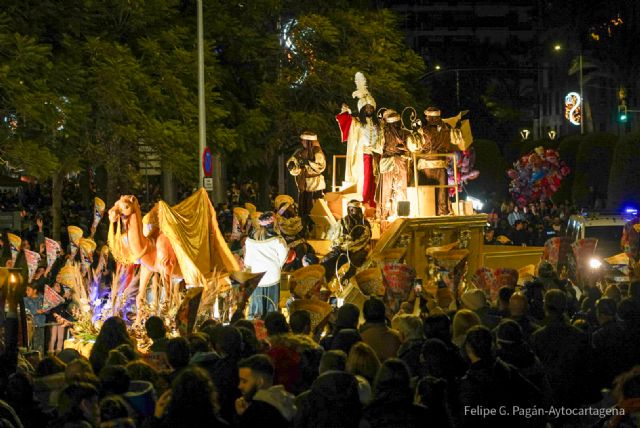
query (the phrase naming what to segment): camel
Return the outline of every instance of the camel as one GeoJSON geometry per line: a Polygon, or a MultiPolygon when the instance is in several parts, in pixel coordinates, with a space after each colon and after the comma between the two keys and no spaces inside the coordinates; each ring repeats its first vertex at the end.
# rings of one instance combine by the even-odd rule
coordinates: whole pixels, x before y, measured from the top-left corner
{"type": "Polygon", "coordinates": [[[140,205],[136,197],[132,195],[123,195],[109,211],[109,219],[113,227],[114,223],[118,224],[121,235],[119,242],[110,242],[110,245],[119,247],[123,260],[117,260],[126,264],[140,264],[140,276],[139,289],[136,299],[136,325],[140,322],[142,305],[145,303],[148,284],[153,275],[154,283],[152,290],[152,298],[157,313],[159,306],[159,289],[155,274],[159,274],[161,283],[165,290],[170,307],[174,304],[177,308],[179,298],[177,289],[173,290],[171,278],[181,276],[180,268],[175,253],[169,240],[158,228],[152,229],[146,233],[143,229],[143,222],[140,205]]]}

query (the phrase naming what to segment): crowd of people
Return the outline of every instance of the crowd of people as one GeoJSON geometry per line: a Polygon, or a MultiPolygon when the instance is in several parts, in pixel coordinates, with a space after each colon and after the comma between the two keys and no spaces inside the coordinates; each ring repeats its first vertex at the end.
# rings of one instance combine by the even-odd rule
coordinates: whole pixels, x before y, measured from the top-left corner
{"type": "Polygon", "coordinates": [[[9,311],[3,325],[5,331],[0,368],[0,422],[6,427],[72,427],[198,426],[397,427],[558,426],[633,426],[640,398],[640,372],[636,365],[640,357],[640,281],[623,288],[611,286],[602,293],[596,287],[583,290],[547,271],[545,275],[521,287],[504,286],[493,303],[481,289],[468,290],[457,301],[445,287],[422,306],[414,309],[408,301],[392,319],[382,300],[371,296],[361,309],[347,302],[330,317],[327,326],[314,324],[309,311],[292,311],[288,319],[280,312],[270,311],[260,323],[241,318],[226,326],[209,319],[188,336],[168,337],[162,318],[150,317],[144,326],[152,344],[148,354],[141,354],[124,321],[116,316],[105,321],[87,359],[72,349],[39,359],[17,351],[17,298],[8,294],[9,311]],[[507,407],[509,413],[477,413],[507,407]],[[569,409],[556,415],[535,410],[569,409]]]}
{"type": "Polygon", "coordinates": [[[532,202],[526,206],[520,207],[513,202],[503,202],[497,207],[489,209],[488,226],[485,230],[485,244],[498,245],[537,246],[543,246],[548,239],[562,235],[565,230],[570,215],[578,213],[577,208],[571,206],[567,203],[558,205],[550,201],[532,202]]]}
{"type": "MultiPolygon", "coordinates": [[[[74,285],[79,276],[102,292],[88,297],[105,300],[117,263],[90,238],[69,239],[70,245],[50,264],[44,242],[46,220],[35,215],[14,255],[6,232],[3,237],[2,263],[27,269],[25,251],[36,251],[42,256],[23,297],[9,286],[1,291],[3,339],[0,357],[0,425],[8,427],[179,427],[183,426],[400,427],[480,427],[484,426],[579,427],[632,427],[640,412],[640,290],[640,282],[608,285],[574,283],[543,261],[534,279],[520,286],[515,278],[495,292],[471,287],[458,295],[441,281],[433,293],[421,289],[421,301],[414,292],[393,311],[386,300],[370,295],[361,307],[346,302],[318,322],[317,313],[281,305],[280,274],[316,264],[323,267],[327,284],[334,276],[347,281],[367,259],[372,230],[360,201],[352,200],[335,228],[329,253],[320,259],[308,241],[294,198],[283,194],[272,198],[273,208],[260,213],[251,201],[252,184],[231,187],[228,202],[217,209],[218,224],[242,269],[265,273],[252,295],[248,310],[237,310],[228,324],[209,318],[181,336],[167,329],[165,320],[154,315],[145,321],[143,342],[152,342],[148,350],[128,330],[126,313],[105,319],[87,356],[62,347],[79,305],[74,285]],[[28,351],[19,349],[19,301],[23,302],[35,325],[28,351]],[[47,287],[63,300],[51,309],[43,306],[47,287]]],[[[487,244],[540,246],[561,232],[573,208],[540,201],[521,208],[507,202],[490,212],[485,238],[487,244]]]]}

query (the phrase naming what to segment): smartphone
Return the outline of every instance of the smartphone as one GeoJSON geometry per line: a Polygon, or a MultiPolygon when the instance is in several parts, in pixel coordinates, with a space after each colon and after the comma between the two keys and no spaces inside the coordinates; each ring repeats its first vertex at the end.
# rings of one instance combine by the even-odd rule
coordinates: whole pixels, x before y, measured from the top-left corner
{"type": "Polygon", "coordinates": [[[421,293],[422,291],[422,279],[420,278],[416,278],[414,282],[414,291],[417,293],[421,293]]]}

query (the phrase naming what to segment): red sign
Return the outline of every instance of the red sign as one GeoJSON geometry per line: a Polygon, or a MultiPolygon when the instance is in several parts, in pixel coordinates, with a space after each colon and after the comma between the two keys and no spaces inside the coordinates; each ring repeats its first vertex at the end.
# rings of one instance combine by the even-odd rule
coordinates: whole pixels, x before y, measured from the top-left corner
{"type": "Polygon", "coordinates": [[[205,178],[206,177],[211,177],[212,173],[213,163],[213,159],[211,151],[208,147],[205,147],[205,148],[202,155],[202,166],[205,178]]]}

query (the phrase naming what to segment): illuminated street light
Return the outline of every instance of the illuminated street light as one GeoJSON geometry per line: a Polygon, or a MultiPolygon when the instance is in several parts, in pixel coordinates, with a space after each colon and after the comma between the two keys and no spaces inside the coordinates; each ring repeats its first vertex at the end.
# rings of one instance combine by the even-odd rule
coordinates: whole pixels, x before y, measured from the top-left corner
{"type": "Polygon", "coordinates": [[[563,47],[559,44],[555,44],[557,45],[554,45],[553,49],[556,51],[560,51],[562,48],[563,47]]]}
{"type": "Polygon", "coordinates": [[[441,66],[440,65],[436,65],[435,68],[435,70],[440,70],[441,68],[441,66]]]}

